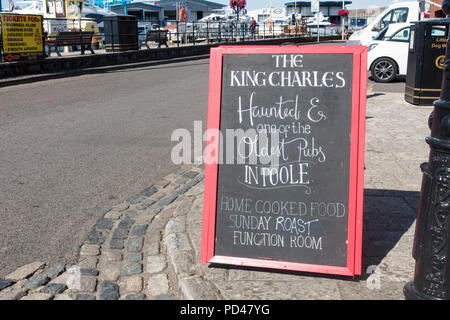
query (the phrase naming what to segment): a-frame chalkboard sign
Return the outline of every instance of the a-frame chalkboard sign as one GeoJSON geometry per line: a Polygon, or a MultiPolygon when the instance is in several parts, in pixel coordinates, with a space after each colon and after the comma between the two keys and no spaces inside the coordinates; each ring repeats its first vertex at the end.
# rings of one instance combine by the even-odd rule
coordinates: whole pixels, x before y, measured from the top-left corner
{"type": "Polygon", "coordinates": [[[211,50],[207,140],[206,145],[205,184],[201,262],[325,273],[352,276],[361,274],[365,116],[367,75],[367,48],[362,46],[224,46],[211,50]]]}

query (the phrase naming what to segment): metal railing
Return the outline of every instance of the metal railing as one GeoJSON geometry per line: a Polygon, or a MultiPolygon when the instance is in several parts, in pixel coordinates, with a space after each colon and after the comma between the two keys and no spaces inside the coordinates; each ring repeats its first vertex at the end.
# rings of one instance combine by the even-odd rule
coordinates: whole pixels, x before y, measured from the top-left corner
{"type": "MultiPolygon", "coordinates": [[[[93,32],[92,42],[95,50],[103,46],[102,42],[103,36],[98,29],[98,26],[94,19],[88,18],[75,19],[73,18],[44,18],[43,22],[45,41],[45,51],[49,53],[50,51],[48,45],[55,42],[58,32],[62,32],[71,31],[80,32],[80,39],[82,36],[81,31],[89,32],[93,32]]],[[[81,49],[81,46],[74,46],[79,50],[81,49]]]]}
{"type": "MultiPolygon", "coordinates": [[[[304,20],[294,24],[290,23],[270,22],[257,23],[253,28],[251,22],[223,21],[217,22],[213,21],[201,22],[197,21],[185,22],[170,20],[172,21],[163,21],[152,20],[150,21],[137,21],[137,44],[138,48],[145,48],[141,45],[146,42],[146,35],[149,30],[168,30],[169,46],[177,46],[220,43],[247,42],[268,39],[302,37],[318,37],[317,32],[319,32],[319,38],[322,36],[336,36],[341,34],[341,27],[338,25],[327,25],[318,27],[313,25],[307,25],[304,20]]],[[[105,35],[104,31],[101,27],[97,29],[98,25],[94,19],[50,19],[43,20],[43,22],[46,38],[46,43],[55,39],[58,31],[65,31],[69,30],[78,31],[93,31],[93,49],[104,49],[107,37],[112,39],[112,47],[115,48],[114,37],[112,34],[105,35]]],[[[69,49],[80,50],[79,46],[69,49]]],[[[136,39],[136,35],[134,33],[132,38],[136,39]]],[[[49,52],[47,44],[45,51],[49,52]]],[[[63,48],[62,47],[57,49],[60,52],[63,48]]]]}
{"type": "Polygon", "coordinates": [[[275,38],[306,37],[315,37],[319,31],[319,36],[330,36],[339,35],[341,31],[340,26],[334,25],[320,26],[318,30],[316,26],[309,26],[304,23],[290,24],[292,23],[274,23],[266,22],[257,24],[253,29],[251,23],[245,22],[214,22],[210,21],[204,22],[193,21],[191,22],[169,21],[162,22],[156,21],[138,21],[139,37],[140,40],[145,39],[145,35],[148,30],[168,30],[171,43],[178,46],[185,44],[195,45],[201,43],[215,43],[242,42],[275,38]]]}

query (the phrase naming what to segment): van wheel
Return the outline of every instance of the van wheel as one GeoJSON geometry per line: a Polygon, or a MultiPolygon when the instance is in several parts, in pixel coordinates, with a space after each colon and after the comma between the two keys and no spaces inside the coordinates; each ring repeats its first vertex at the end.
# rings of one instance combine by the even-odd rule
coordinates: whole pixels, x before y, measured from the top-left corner
{"type": "Polygon", "coordinates": [[[373,63],[371,67],[371,74],[375,81],[385,83],[391,82],[395,79],[398,74],[398,68],[396,64],[392,59],[388,58],[380,58],[373,63]]]}

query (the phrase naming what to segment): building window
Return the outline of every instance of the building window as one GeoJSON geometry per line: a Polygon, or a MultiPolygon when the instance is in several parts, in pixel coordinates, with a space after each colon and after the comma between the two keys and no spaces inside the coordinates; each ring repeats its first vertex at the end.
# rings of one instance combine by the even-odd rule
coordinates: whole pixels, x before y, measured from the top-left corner
{"type": "Polygon", "coordinates": [[[47,0],[46,3],[46,10],[47,14],[53,14],[55,13],[54,4],[53,0],[47,0]]]}
{"type": "Polygon", "coordinates": [[[166,17],[167,17],[168,20],[177,20],[177,15],[175,10],[165,10],[164,12],[166,17]]]}
{"type": "Polygon", "coordinates": [[[56,17],[65,17],[64,4],[63,0],[56,0],[56,5],[55,3],[56,11],[56,17]]]}
{"type": "Polygon", "coordinates": [[[145,21],[158,21],[159,19],[158,13],[156,12],[145,11],[145,21]]]}
{"type": "Polygon", "coordinates": [[[140,9],[139,11],[137,10],[132,10],[128,9],[127,12],[128,16],[129,15],[135,16],[139,22],[142,18],[142,13],[143,13],[140,9]]]}

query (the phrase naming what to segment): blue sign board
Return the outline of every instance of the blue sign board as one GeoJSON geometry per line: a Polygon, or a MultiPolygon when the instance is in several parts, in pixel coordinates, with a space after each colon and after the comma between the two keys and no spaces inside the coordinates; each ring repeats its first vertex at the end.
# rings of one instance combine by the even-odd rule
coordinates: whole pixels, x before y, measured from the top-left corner
{"type": "Polygon", "coordinates": [[[361,18],[362,19],[351,18],[350,21],[350,26],[355,27],[355,26],[358,27],[362,27],[366,25],[367,21],[367,19],[363,18],[365,19],[361,18]]]}

